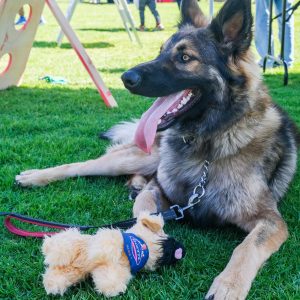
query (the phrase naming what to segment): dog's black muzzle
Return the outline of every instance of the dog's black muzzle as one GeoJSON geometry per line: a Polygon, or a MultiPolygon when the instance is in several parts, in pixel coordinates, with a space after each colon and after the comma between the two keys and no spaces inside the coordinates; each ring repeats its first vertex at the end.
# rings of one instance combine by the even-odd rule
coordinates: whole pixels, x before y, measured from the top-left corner
{"type": "Polygon", "coordinates": [[[178,74],[181,74],[174,69],[166,67],[168,61],[160,57],[148,62],[139,65],[132,68],[124,73],[121,77],[125,87],[132,93],[148,97],[158,97],[167,96],[179,91],[183,90],[189,87],[186,83],[186,80],[182,80],[183,77],[178,74]]]}
{"type": "Polygon", "coordinates": [[[148,97],[158,97],[167,95],[172,93],[167,86],[166,82],[170,82],[169,74],[163,70],[162,65],[163,61],[156,59],[155,60],[143,63],[130,69],[122,74],[121,78],[125,86],[131,93],[140,95],[148,97]]]}
{"type": "Polygon", "coordinates": [[[136,71],[131,69],[131,70],[126,71],[121,77],[122,81],[123,81],[124,85],[127,89],[131,91],[138,88],[141,85],[142,79],[141,75],[136,71]]]}

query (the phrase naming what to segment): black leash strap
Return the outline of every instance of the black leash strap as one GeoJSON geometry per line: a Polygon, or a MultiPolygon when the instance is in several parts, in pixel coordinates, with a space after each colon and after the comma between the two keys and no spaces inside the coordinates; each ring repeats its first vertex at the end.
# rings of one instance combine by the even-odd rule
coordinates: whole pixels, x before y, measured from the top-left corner
{"type": "MultiPolygon", "coordinates": [[[[47,232],[41,231],[36,232],[32,231],[25,230],[15,226],[10,220],[17,220],[21,222],[41,227],[62,230],[70,228],[77,228],[81,231],[86,231],[91,229],[106,228],[117,228],[125,230],[133,226],[136,222],[136,218],[129,219],[110,224],[106,224],[99,226],[84,226],[73,224],[67,224],[48,221],[34,218],[15,213],[9,212],[0,212],[0,218],[1,216],[5,217],[4,224],[7,229],[12,233],[20,236],[27,237],[35,237],[42,238],[46,236],[50,236],[59,232],[57,231],[51,231],[47,232]]],[[[164,221],[175,220],[178,216],[175,210],[171,209],[161,213],[164,221]]]]}

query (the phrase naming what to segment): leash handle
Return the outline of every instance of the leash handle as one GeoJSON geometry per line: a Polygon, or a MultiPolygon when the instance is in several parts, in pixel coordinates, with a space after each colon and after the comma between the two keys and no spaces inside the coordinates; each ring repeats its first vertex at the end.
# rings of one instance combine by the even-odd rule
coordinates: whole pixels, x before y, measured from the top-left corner
{"type": "Polygon", "coordinates": [[[46,236],[50,236],[55,234],[62,230],[70,228],[77,228],[81,231],[85,231],[90,229],[107,228],[113,228],[128,229],[136,223],[136,219],[135,218],[111,224],[106,224],[99,226],[83,226],[71,224],[66,224],[41,220],[14,213],[4,212],[0,212],[0,217],[5,216],[4,224],[8,231],[14,234],[24,237],[30,237],[43,238],[46,236]],[[21,222],[26,223],[40,227],[57,229],[60,231],[51,231],[47,232],[39,231],[35,232],[22,229],[14,225],[11,221],[12,219],[17,220],[21,222]]]}
{"type": "MultiPolygon", "coordinates": [[[[21,219],[17,218],[13,216],[7,216],[4,221],[4,224],[7,229],[7,230],[16,235],[24,237],[32,237],[43,238],[46,236],[48,236],[56,234],[58,232],[34,232],[21,229],[15,226],[11,223],[11,219],[15,219],[19,220],[21,219]]],[[[31,222],[26,222],[25,220],[21,220],[23,222],[29,223],[31,222]]],[[[37,225],[37,222],[36,224],[33,225],[37,225]]],[[[40,226],[39,224],[38,226],[40,226]]]]}
{"type": "Polygon", "coordinates": [[[99,228],[94,226],[82,226],[66,224],[47,221],[33,218],[14,213],[4,212],[0,212],[0,216],[5,216],[4,224],[8,231],[14,234],[24,237],[33,237],[42,238],[46,236],[50,236],[59,232],[57,231],[53,231],[45,232],[41,231],[35,232],[22,229],[14,225],[11,221],[12,219],[17,220],[21,222],[26,223],[37,226],[46,228],[50,228],[62,230],[69,228],[77,228],[83,231],[88,229],[99,228]]]}
{"type": "Polygon", "coordinates": [[[42,238],[46,236],[50,236],[56,234],[57,232],[58,231],[50,232],[38,232],[28,231],[17,227],[10,221],[13,219],[17,220],[21,222],[30,224],[35,225],[41,227],[57,229],[63,230],[74,226],[70,225],[50,222],[32,218],[12,213],[1,213],[1,215],[6,215],[4,222],[5,227],[12,233],[20,236],[27,237],[33,237],[42,238]]]}

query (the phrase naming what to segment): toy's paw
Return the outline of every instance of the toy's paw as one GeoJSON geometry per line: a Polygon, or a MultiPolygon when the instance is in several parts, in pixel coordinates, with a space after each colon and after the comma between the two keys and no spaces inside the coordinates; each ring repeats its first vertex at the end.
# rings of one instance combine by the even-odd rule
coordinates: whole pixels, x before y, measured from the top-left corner
{"type": "Polygon", "coordinates": [[[127,288],[127,284],[131,277],[130,271],[125,268],[126,271],[121,267],[117,265],[112,265],[106,268],[97,268],[92,271],[92,277],[95,284],[96,291],[108,297],[113,297],[125,292],[127,288]]]}
{"type": "Polygon", "coordinates": [[[244,285],[243,284],[242,280],[239,280],[239,276],[235,277],[225,276],[223,276],[222,273],[214,279],[213,283],[208,292],[205,298],[207,300],[241,300],[246,299],[246,298],[248,291],[248,287],[244,285]]]}
{"type": "Polygon", "coordinates": [[[97,291],[107,297],[113,297],[117,296],[122,293],[126,293],[125,292],[127,288],[126,284],[120,283],[119,284],[111,285],[112,286],[106,285],[107,286],[102,286],[101,289],[97,288],[97,291]]]}
{"type": "Polygon", "coordinates": [[[23,187],[38,186],[44,186],[48,184],[50,182],[49,177],[47,170],[41,170],[36,169],[32,170],[29,170],[22,172],[18,175],[15,178],[15,183],[23,187]]]}
{"type": "Polygon", "coordinates": [[[46,291],[47,294],[59,295],[63,295],[67,289],[72,283],[65,277],[59,274],[51,272],[46,272],[44,275],[43,281],[44,287],[46,291]]]}

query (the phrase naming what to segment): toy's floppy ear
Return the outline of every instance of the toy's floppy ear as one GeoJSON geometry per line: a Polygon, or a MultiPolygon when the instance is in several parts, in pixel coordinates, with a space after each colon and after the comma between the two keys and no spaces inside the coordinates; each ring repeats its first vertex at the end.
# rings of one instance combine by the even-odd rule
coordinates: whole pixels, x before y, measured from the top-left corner
{"type": "Polygon", "coordinates": [[[141,212],[141,213],[138,218],[138,222],[139,222],[144,226],[150,230],[155,233],[159,231],[163,228],[164,224],[164,223],[163,219],[161,215],[150,215],[150,213],[148,212],[141,212]]]}
{"type": "Polygon", "coordinates": [[[179,28],[187,24],[193,25],[193,26],[198,28],[207,26],[209,22],[198,5],[197,0],[182,0],[180,9],[181,11],[181,20],[179,24],[179,28]]]}

